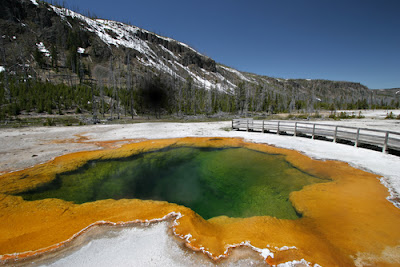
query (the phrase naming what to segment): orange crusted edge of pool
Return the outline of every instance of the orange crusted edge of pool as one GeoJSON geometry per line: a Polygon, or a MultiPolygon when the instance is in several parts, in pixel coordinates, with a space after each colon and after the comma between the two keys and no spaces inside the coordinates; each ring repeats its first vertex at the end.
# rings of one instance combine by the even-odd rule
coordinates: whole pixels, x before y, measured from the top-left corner
{"type": "Polygon", "coordinates": [[[185,240],[188,247],[194,250],[206,251],[207,255],[216,260],[229,254],[228,248],[238,246],[246,241],[256,248],[267,248],[274,253],[274,257],[267,257],[266,262],[274,265],[285,262],[304,259],[310,263],[325,266],[352,266],[356,265],[387,266],[400,266],[400,210],[387,200],[388,190],[381,184],[376,175],[354,168],[343,162],[314,160],[296,151],[278,148],[262,144],[247,143],[237,138],[180,138],[175,139],[151,140],[124,145],[118,148],[74,153],[58,157],[50,162],[19,171],[0,176],[0,256],[1,262],[8,262],[58,248],[65,245],[74,237],[83,233],[93,225],[104,224],[123,224],[127,222],[140,222],[156,220],[170,216],[177,216],[173,229],[175,235],[185,240]],[[105,159],[125,157],[141,152],[158,150],[168,146],[227,147],[244,147],[269,153],[285,155],[286,159],[294,166],[312,175],[333,180],[330,182],[310,185],[290,195],[290,199],[297,210],[304,215],[300,220],[285,220],[267,216],[244,218],[230,218],[223,216],[205,220],[188,208],[174,204],[160,201],[146,201],[134,199],[114,200],[103,200],[79,205],[56,199],[49,199],[34,201],[25,201],[20,197],[11,195],[50,181],[55,178],[55,174],[76,169],[92,159],[105,159]],[[291,249],[280,250],[284,245],[291,249]]]}

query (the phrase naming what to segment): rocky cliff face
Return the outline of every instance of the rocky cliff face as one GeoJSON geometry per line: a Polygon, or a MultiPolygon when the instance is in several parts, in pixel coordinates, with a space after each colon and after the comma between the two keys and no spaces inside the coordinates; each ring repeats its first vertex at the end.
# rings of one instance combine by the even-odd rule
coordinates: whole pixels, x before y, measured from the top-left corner
{"type": "MultiPolygon", "coordinates": [[[[194,87],[209,90],[213,90],[232,95],[244,90],[243,96],[256,98],[271,96],[281,98],[289,108],[290,102],[303,101],[311,105],[315,102],[353,102],[363,100],[371,103],[383,100],[374,98],[378,96],[366,87],[358,83],[299,79],[281,79],[241,72],[217,63],[212,59],[199,53],[184,43],[129,25],[119,22],[88,17],[64,8],[33,0],[2,0],[2,7],[0,11],[0,25],[2,40],[3,57],[0,57],[1,63],[9,73],[21,73],[54,82],[66,82],[65,77],[68,76],[70,81],[81,79],[92,79],[112,87],[118,82],[123,88],[130,79],[147,80],[155,76],[161,76],[170,81],[170,87],[183,86],[189,81],[194,87]],[[128,72],[133,72],[133,78],[128,72]]],[[[384,95],[385,101],[390,101],[394,96],[384,95]]]]}

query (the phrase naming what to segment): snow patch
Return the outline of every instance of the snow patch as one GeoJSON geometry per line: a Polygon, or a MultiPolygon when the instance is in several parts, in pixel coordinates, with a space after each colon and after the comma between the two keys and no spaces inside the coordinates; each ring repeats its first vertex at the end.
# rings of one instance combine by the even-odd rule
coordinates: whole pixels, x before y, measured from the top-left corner
{"type": "Polygon", "coordinates": [[[216,73],[210,73],[213,75],[221,82],[216,85],[217,90],[227,92],[229,93],[232,89],[237,87],[238,86],[234,84],[219,73],[218,72],[216,73]]]}
{"type": "Polygon", "coordinates": [[[42,43],[44,42],[39,42],[41,43],[36,43],[36,45],[39,51],[45,55],[46,57],[50,57],[50,53],[49,50],[47,50],[44,44],[42,43]]]}
{"type": "Polygon", "coordinates": [[[0,67],[0,73],[5,71],[5,67],[1,66],[0,67]]]}
{"type": "MultiPolygon", "coordinates": [[[[160,70],[170,74],[173,76],[180,78],[182,80],[186,80],[180,76],[173,70],[163,62],[156,57],[148,56],[146,56],[147,61],[142,58],[138,57],[137,56],[137,60],[141,62],[140,63],[146,66],[148,66],[156,68],[158,70],[160,70]]],[[[176,71],[176,67],[172,64],[170,65],[173,67],[174,67],[176,71]]]]}
{"type": "Polygon", "coordinates": [[[77,49],[77,53],[81,54],[85,53],[85,49],[80,47],[77,49]]]}
{"type": "Polygon", "coordinates": [[[250,82],[252,82],[247,78],[240,72],[234,69],[220,65],[221,68],[225,69],[225,70],[235,74],[240,78],[238,79],[244,80],[250,82]]]}
{"type": "Polygon", "coordinates": [[[164,51],[170,54],[175,60],[179,60],[178,56],[177,56],[171,51],[164,47],[163,45],[159,44],[159,47],[164,51]]]}
{"type": "Polygon", "coordinates": [[[32,3],[37,6],[39,5],[36,0],[31,0],[32,3]]]}
{"type": "Polygon", "coordinates": [[[216,86],[210,82],[210,81],[204,78],[199,76],[191,71],[189,67],[183,65],[177,62],[173,62],[181,68],[188,72],[191,77],[192,77],[194,82],[200,87],[204,88],[207,90],[209,90],[216,86]]]}

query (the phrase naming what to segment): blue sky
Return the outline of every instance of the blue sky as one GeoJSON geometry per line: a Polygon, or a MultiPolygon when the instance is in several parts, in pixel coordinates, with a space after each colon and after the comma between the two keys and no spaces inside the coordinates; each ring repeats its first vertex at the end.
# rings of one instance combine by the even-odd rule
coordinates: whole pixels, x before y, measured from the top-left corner
{"type": "Polygon", "coordinates": [[[84,0],[64,0],[66,6],[83,13],[88,10],[100,17],[126,22],[168,37],[184,42],[220,63],[245,71],[268,76],[284,78],[303,78],[336,80],[360,82],[372,89],[400,87],[400,0],[228,0],[204,0],[200,1],[168,0],[84,0]]]}

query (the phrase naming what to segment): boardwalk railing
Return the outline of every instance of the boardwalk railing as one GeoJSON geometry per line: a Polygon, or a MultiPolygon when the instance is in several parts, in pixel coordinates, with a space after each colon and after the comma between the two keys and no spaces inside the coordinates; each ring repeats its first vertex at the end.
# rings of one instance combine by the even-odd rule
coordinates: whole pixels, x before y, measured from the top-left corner
{"type": "Polygon", "coordinates": [[[292,121],[257,120],[250,118],[243,119],[232,119],[232,129],[251,131],[257,131],[265,133],[287,134],[297,136],[310,137],[314,139],[319,139],[330,140],[334,142],[340,142],[351,143],[358,147],[359,145],[377,147],[382,149],[382,152],[386,152],[390,149],[400,151],[400,133],[396,132],[381,130],[332,125],[304,122],[292,121]]]}

